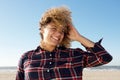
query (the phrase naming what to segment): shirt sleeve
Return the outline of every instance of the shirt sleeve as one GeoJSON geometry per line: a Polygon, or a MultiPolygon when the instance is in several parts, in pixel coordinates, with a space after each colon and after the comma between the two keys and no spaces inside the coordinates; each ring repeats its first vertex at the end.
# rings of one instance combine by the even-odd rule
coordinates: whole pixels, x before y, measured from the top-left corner
{"type": "Polygon", "coordinates": [[[84,56],[84,67],[93,67],[98,66],[109,63],[112,59],[112,57],[104,48],[101,44],[102,39],[99,40],[99,41],[95,43],[94,47],[88,48],[86,46],[87,51],[84,56]]]}
{"type": "Polygon", "coordinates": [[[23,63],[24,65],[25,55],[22,55],[22,56],[19,61],[17,69],[16,80],[24,80],[24,70],[23,67],[24,69],[23,63]]]}
{"type": "Polygon", "coordinates": [[[33,51],[29,51],[25,53],[21,56],[21,57],[19,61],[17,69],[16,80],[25,80],[24,69],[27,64],[25,64],[25,60],[26,62],[28,58],[32,55],[33,51]]]}

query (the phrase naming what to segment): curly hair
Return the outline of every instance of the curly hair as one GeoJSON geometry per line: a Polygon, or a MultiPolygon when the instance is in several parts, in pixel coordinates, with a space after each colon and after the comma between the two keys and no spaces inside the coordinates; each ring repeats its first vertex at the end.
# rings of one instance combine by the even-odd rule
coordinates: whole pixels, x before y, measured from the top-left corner
{"type": "MultiPolygon", "coordinates": [[[[43,27],[51,22],[55,23],[57,25],[58,24],[63,26],[65,30],[64,37],[62,41],[62,42],[58,45],[63,46],[67,48],[70,47],[70,40],[68,36],[69,34],[69,29],[70,31],[69,26],[70,25],[72,25],[71,12],[67,7],[63,6],[59,7],[54,7],[49,9],[43,14],[41,19],[40,22],[40,28],[44,28],[43,27]]],[[[42,33],[41,35],[42,40],[43,38],[42,33]]]]}

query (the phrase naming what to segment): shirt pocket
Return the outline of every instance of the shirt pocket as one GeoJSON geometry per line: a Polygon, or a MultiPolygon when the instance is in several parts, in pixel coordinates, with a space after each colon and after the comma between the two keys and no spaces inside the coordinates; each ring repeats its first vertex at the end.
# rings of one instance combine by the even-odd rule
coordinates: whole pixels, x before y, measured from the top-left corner
{"type": "Polygon", "coordinates": [[[41,60],[27,60],[24,64],[24,68],[39,68],[43,67],[43,63],[44,64],[41,60]]]}
{"type": "Polygon", "coordinates": [[[56,67],[65,68],[71,68],[72,66],[72,62],[71,64],[72,58],[60,58],[56,60],[56,67]]]}

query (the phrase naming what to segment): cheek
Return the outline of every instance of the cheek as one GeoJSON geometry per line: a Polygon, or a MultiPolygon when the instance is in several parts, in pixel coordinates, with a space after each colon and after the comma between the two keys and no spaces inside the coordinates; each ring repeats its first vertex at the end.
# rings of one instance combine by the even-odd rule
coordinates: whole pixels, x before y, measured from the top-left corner
{"type": "Polygon", "coordinates": [[[43,39],[46,39],[48,36],[49,35],[47,31],[44,31],[43,35],[43,39]]]}
{"type": "Polygon", "coordinates": [[[61,35],[61,40],[63,40],[64,36],[65,35],[61,35]]]}
{"type": "Polygon", "coordinates": [[[52,35],[52,33],[46,30],[45,30],[43,34],[43,38],[46,39],[47,39],[51,36],[49,35],[52,35]]]}

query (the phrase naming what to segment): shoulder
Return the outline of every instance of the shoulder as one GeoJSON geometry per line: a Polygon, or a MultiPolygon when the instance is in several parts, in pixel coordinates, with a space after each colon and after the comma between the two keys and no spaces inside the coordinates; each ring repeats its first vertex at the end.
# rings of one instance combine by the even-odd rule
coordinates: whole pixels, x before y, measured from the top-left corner
{"type": "Polygon", "coordinates": [[[26,59],[27,59],[31,56],[34,51],[35,50],[31,50],[27,51],[21,55],[21,59],[25,60],[26,59]]]}
{"type": "Polygon", "coordinates": [[[35,48],[37,49],[30,50],[23,53],[21,57],[22,59],[25,58],[29,58],[34,54],[32,53],[38,52],[39,47],[35,48]]]}
{"type": "Polygon", "coordinates": [[[75,53],[84,53],[85,51],[80,48],[69,48],[61,47],[58,49],[62,51],[62,52],[75,53]]]}
{"type": "Polygon", "coordinates": [[[80,48],[68,48],[69,51],[78,52],[83,52],[85,51],[80,48]]]}

